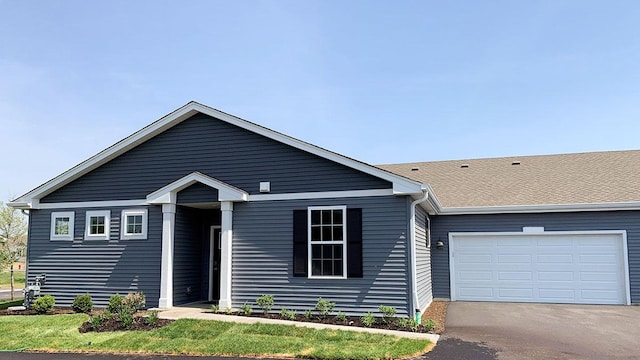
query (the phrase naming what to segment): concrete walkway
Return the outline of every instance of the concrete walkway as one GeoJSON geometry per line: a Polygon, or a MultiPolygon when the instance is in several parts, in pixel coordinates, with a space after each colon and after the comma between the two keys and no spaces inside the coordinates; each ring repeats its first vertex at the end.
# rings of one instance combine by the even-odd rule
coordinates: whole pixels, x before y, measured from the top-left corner
{"type": "Polygon", "coordinates": [[[256,317],[246,317],[212,313],[209,309],[202,308],[202,304],[190,304],[186,306],[175,307],[168,310],[159,310],[159,318],[176,320],[184,318],[193,319],[222,321],[248,324],[261,323],[287,325],[317,329],[327,329],[351,331],[363,332],[381,334],[407,338],[420,339],[427,339],[435,344],[439,340],[439,335],[398,331],[370,328],[366,328],[347,326],[312,323],[271,319],[267,319],[256,317]]]}

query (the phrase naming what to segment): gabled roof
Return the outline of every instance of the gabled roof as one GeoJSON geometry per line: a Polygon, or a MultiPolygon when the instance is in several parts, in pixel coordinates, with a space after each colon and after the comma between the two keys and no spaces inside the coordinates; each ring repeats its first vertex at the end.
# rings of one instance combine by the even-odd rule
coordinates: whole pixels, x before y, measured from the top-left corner
{"type": "Polygon", "coordinates": [[[28,208],[40,199],[75,180],[146,141],[176,125],[198,113],[204,114],[291,146],[393,183],[393,194],[420,194],[422,186],[420,182],[387,171],[347,157],[250,122],[196,102],[190,102],[138,131],[54,178],[9,203],[9,205],[20,208],[28,208]]]}
{"type": "Polygon", "coordinates": [[[507,212],[518,209],[527,210],[552,209],[568,211],[585,209],[630,208],[640,208],[640,150],[509,157],[381,165],[380,168],[429,184],[437,195],[442,209],[441,213],[460,212],[470,213],[473,208],[484,208],[482,212],[507,212]]]}

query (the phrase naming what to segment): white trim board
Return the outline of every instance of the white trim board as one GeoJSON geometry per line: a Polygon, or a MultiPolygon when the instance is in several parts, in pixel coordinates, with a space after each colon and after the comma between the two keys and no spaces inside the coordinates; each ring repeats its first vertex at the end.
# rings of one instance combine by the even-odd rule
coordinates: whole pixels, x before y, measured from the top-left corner
{"type": "Polygon", "coordinates": [[[593,230],[589,231],[545,231],[532,233],[526,232],[450,232],[448,238],[449,274],[450,301],[457,301],[457,295],[455,291],[455,265],[453,248],[452,243],[456,238],[465,237],[489,237],[512,236],[542,236],[557,235],[561,236],[582,235],[596,235],[600,234],[607,235],[619,235],[622,242],[621,246],[622,250],[623,270],[625,297],[624,301],[626,305],[631,305],[629,263],[628,258],[627,235],[627,230],[593,230]]]}
{"type": "Polygon", "coordinates": [[[288,200],[316,199],[331,198],[371,197],[380,196],[390,196],[394,195],[393,189],[375,189],[371,190],[336,191],[318,192],[287,193],[279,194],[264,194],[248,195],[248,201],[265,201],[288,200]]]}
{"type": "Polygon", "coordinates": [[[199,103],[192,101],[129,136],[52,179],[16,199],[8,204],[18,208],[28,208],[24,205],[31,203],[33,199],[40,199],[67,184],[125,153],[129,150],[165,131],[198,113],[201,113],[285,144],[374,176],[392,183],[394,194],[421,194],[421,183],[339,154],[266,128],[199,103]]]}
{"type": "MultiPolygon", "coordinates": [[[[290,193],[276,194],[264,194],[248,195],[246,201],[252,202],[255,201],[270,201],[293,200],[318,199],[331,199],[361,197],[393,196],[393,189],[373,189],[371,190],[337,191],[319,192],[290,193]]],[[[101,201],[79,202],[47,203],[39,203],[35,204],[30,208],[37,209],[62,209],[85,208],[102,208],[121,207],[144,206],[154,205],[146,199],[138,199],[134,200],[117,200],[101,201]]],[[[217,202],[215,199],[211,202],[217,202]]]]}

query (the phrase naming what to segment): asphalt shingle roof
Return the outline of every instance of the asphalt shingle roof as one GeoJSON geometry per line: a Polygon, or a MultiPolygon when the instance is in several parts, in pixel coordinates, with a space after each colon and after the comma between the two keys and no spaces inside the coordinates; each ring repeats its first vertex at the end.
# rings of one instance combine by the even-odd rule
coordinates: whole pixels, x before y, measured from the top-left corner
{"type": "Polygon", "coordinates": [[[574,204],[627,202],[640,202],[640,150],[565,154],[443,161],[380,165],[378,167],[414,180],[428,183],[433,189],[443,207],[465,207],[574,204]]]}

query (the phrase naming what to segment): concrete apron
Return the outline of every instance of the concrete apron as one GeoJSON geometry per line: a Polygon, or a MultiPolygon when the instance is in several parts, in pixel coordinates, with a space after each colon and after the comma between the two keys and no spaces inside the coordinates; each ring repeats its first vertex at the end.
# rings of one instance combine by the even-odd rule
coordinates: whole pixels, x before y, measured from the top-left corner
{"type": "Polygon", "coordinates": [[[210,320],[248,324],[261,323],[287,325],[317,329],[326,329],[374,333],[406,338],[419,339],[425,339],[430,341],[435,344],[439,340],[439,335],[433,334],[418,333],[390,330],[337,325],[291,321],[274,319],[268,319],[256,317],[248,317],[218,314],[211,313],[211,310],[195,307],[176,307],[166,310],[154,309],[159,311],[159,318],[176,320],[185,318],[189,319],[210,320]]]}

